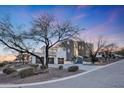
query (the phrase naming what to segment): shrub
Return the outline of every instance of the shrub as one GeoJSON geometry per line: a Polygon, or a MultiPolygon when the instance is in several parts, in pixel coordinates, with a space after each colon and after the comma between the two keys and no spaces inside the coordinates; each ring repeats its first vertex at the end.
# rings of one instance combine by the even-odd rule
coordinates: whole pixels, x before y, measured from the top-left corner
{"type": "Polygon", "coordinates": [[[20,77],[23,78],[34,75],[34,68],[30,67],[31,68],[26,68],[20,71],[19,72],[20,77]]]}
{"type": "Polygon", "coordinates": [[[16,72],[16,69],[12,68],[5,68],[4,70],[3,68],[3,73],[8,74],[12,74],[10,73],[16,72]]]}
{"type": "Polygon", "coordinates": [[[7,64],[6,63],[5,68],[12,68],[12,65],[11,64],[7,64]]]}
{"type": "Polygon", "coordinates": [[[72,67],[68,67],[68,72],[74,72],[80,69],[79,68],[78,66],[70,66],[72,67]]]}
{"type": "Polygon", "coordinates": [[[6,63],[2,62],[4,63],[0,63],[0,67],[2,67],[6,65],[6,63]]]}
{"type": "Polygon", "coordinates": [[[41,66],[39,67],[43,70],[49,68],[46,66],[41,66]]]}
{"type": "Polygon", "coordinates": [[[17,72],[13,72],[11,75],[11,77],[18,77],[18,72],[16,71],[17,72]]]}
{"type": "Polygon", "coordinates": [[[36,70],[39,65],[37,64],[31,64],[30,66],[34,68],[36,70]]]}
{"type": "Polygon", "coordinates": [[[7,61],[3,61],[3,63],[10,63],[7,61]]]}
{"type": "Polygon", "coordinates": [[[59,70],[63,70],[63,66],[61,64],[59,67],[59,70]]]}

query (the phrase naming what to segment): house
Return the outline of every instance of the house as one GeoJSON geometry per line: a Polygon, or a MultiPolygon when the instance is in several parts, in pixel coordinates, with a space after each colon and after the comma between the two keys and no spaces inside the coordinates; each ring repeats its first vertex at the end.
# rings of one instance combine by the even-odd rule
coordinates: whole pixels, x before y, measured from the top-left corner
{"type": "MultiPolygon", "coordinates": [[[[49,49],[49,64],[71,64],[75,62],[76,58],[81,58],[82,60],[84,56],[89,56],[89,52],[90,53],[88,49],[86,47],[86,43],[83,41],[79,39],[69,39],[69,40],[62,42],[53,47],[49,49]]],[[[43,59],[44,62],[45,54],[45,46],[44,46],[39,50],[38,50],[37,54],[41,56],[43,59]]],[[[32,57],[32,63],[40,63],[40,61],[34,57],[32,57]]],[[[93,47],[92,45],[91,43],[91,47],[93,47]]]]}

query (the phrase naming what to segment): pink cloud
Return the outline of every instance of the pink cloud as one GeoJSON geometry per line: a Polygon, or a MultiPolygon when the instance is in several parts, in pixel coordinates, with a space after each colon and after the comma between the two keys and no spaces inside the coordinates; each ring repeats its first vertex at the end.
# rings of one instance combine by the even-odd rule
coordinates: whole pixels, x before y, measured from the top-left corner
{"type": "Polygon", "coordinates": [[[88,42],[92,42],[91,41],[95,43],[96,40],[97,42],[97,38],[100,36],[103,36],[107,42],[108,43],[115,43],[118,45],[116,46],[123,47],[124,47],[124,37],[123,39],[124,32],[122,32],[114,34],[112,32],[113,30],[112,29],[116,30],[114,29],[119,29],[123,27],[121,26],[114,26],[114,28],[111,24],[107,23],[105,23],[100,25],[99,25],[95,27],[88,29],[85,31],[81,33],[80,32],[80,37],[84,40],[88,42]],[[110,33],[112,34],[107,35],[104,33],[110,33]]]}
{"type": "Polygon", "coordinates": [[[76,20],[78,20],[82,18],[86,17],[86,14],[82,14],[84,13],[81,14],[76,16],[71,19],[76,20]]]}
{"type": "Polygon", "coordinates": [[[114,28],[111,26],[112,25],[107,22],[102,23],[104,24],[100,24],[90,28],[80,34],[84,39],[85,36],[86,41],[90,41],[88,40],[92,41],[90,40],[96,40],[99,36],[103,36],[104,34],[102,33],[107,33],[111,30],[110,29],[114,28]]]}
{"type": "Polygon", "coordinates": [[[93,27],[88,30],[93,32],[92,35],[95,34],[101,34],[103,31],[104,33],[110,30],[111,29],[111,25],[107,22],[106,22],[104,23],[103,23],[94,27],[93,27]]]}
{"type": "Polygon", "coordinates": [[[123,30],[120,28],[123,28],[123,25],[114,25],[114,27],[112,23],[115,19],[116,21],[118,17],[118,15],[114,13],[115,14],[111,14],[111,15],[108,20],[109,21],[106,21],[93,27],[89,29],[88,28],[87,35],[93,35],[92,36],[97,34],[100,35],[101,34],[112,33],[112,31],[114,31],[123,30]],[[91,34],[91,33],[92,33],[93,34],[91,34]]]}
{"type": "Polygon", "coordinates": [[[107,20],[111,23],[115,21],[118,17],[118,15],[117,11],[114,11],[114,13],[113,11],[109,17],[109,20],[107,20]]]}
{"type": "Polygon", "coordinates": [[[119,8],[117,8],[113,10],[108,13],[110,15],[108,19],[109,22],[111,23],[118,19],[121,13],[122,15],[123,11],[123,10],[119,8]]]}
{"type": "Polygon", "coordinates": [[[110,43],[114,43],[117,44],[118,47],[124,47],[124,37],[123,39],[124,32],[120,33],[119,33],[115,35],[108,36],[108,39],[107,39],[110,43]]]}

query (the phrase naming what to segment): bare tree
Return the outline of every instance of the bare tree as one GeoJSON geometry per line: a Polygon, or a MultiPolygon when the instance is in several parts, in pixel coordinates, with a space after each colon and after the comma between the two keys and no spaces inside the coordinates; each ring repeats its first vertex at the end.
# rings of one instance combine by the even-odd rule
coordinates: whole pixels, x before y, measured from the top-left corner
{"type": "Polygon", "coordinates": [[[47,13],[43,13],[45,14],[42,14],[32,22],[33,24],[33,26],[31,32],[27,34],[29,35],[26,36],[30,36],[26,38],[34,39],[33,40],[41,43],[45,45],[45,64],[48,68],[48,64],[49,60],[48,61],[49,53],[49,49],[58,43],[68,39],[71,37],[72,37],[76,34],[78,34],[78,33],[81,29],[77,26],[73,26],[71,22],[70,21],[66,21],[62,22],[61,23],[56,20],[54,16],[47,13]]]}
{"type": "Polygon", "coordinates": [[[117,49],[117,45],[115,43],[111,43],[109,44],[104,47],[108,52],[112,52],[115,51],[116,47],[117,49]]]}
{"type": "Polygon", "coordinates": [[[98,36],[97,42],[95,42],[94,41],[93,46],[97,46],[95,48],[97,49],[94,50],[91,46],[92,43],[86,43],[86,46],[90,53],[91,60],[94,65],[95,61],[97,61],[97,57],[96,56],[98,52],[100,52],[101,49],[104,48],[104,47],[106,43],[106,42],[101,35],[99,38],[98,36]]]}
{"type": "Polygon", "coordinates": [[[55,17],[46,13],[37,18],[38,19],[33,20],[33,25],[31,31],[20,31],[20,29],[15,29],[14,25],[7,19],[3,21],[1,19],[0,24],[0,42],[7,47],[20,53],[27,53],[33,56],[34,56],[40,60],[43,66],[44,67],[48,67],[48,65],[49,49],[58,43],[68,39],[68,38],[72,37],[80,31],[79,27],[75,26],[74,27],[70,21],[61,22],[56,21],[55,17]],[[45,61],[44,63],[41,56],[36,54],[33,50],[35,49],[34,45],[37,45],[33,43],[37,43],[44,44],[45,46],[45,61]],[[28,42],[29,43],[34,44],[29,46],[28,42]],[[19,33],[20,32],[22,33],[19,33]]]}
{"type": "Polygon", "coordinates": [[[118,46],[114,43],[109,43],[111,44],[107,44],[103,49],[103,51],[107,54],[105,54],[108,58],[112,58],[113,56],[112,57],[112,52],[114,52],[117,47],[118,46]]]}
{"type": "Polygon", "coordinates": [[[121,55],[124,59],[124,47],[121,48],[115,52],[116,54],[121,55]]]}
{"type": "MultiPolygon", "coordinates": [[[[44,66],[44,64],[40,56],[39,56],[34,53],[33,54],[32,48],[33,50],[33,46],[31,47],[29,47],[29,44],[27,40],[26,42],[26,39],[21,35],[22,34],[18,32],[21,32],[20,29],[16,29],[10,20],[10,18],[6,17],[8,18],[3,19],[5,20],[0,20],[0,42],[4,45],[10,49],[17,51],[19,53],[27,53],[40,59],[43,66],[44,66]]],[[[31,43],[33,42],[31,41],[30,41],[31,43]]]]}

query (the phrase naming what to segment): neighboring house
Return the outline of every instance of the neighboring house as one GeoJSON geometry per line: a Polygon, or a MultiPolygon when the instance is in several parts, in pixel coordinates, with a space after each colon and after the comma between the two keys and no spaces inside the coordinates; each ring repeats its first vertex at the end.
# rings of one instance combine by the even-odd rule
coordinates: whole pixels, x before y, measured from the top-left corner
{"type": "Polygon", "coordinates": [[[15,61],[18,62],[23,62],[27,63],[31,62],[32,58],[31,58],[30,54],[24,53],[19,53],[16,57],[15,61]]]}
{"type": "MultiPolygon", "coordinates": [[[[89,52],[90,53],[86,47],[86,46],[85,42],[78,39],[69,39],[69,40],[62,42],[58,44],[50,49],[49,50],[49,64],[72,64],[75,60],[75,58],[79,57],[83,58],[85,56],[89,56],[89,52]]],[[[41,56],[43,59],[44,61],[45,55],[45,46],[43,47],[39,50],[37,51],[42,51],[37,53],[37,54],[41,56]]],[[[34,57],[32,57],[32,63],[41,63],[34,57]]],[[[93,47],[92,45],[91,47],[93,47]]]]}

